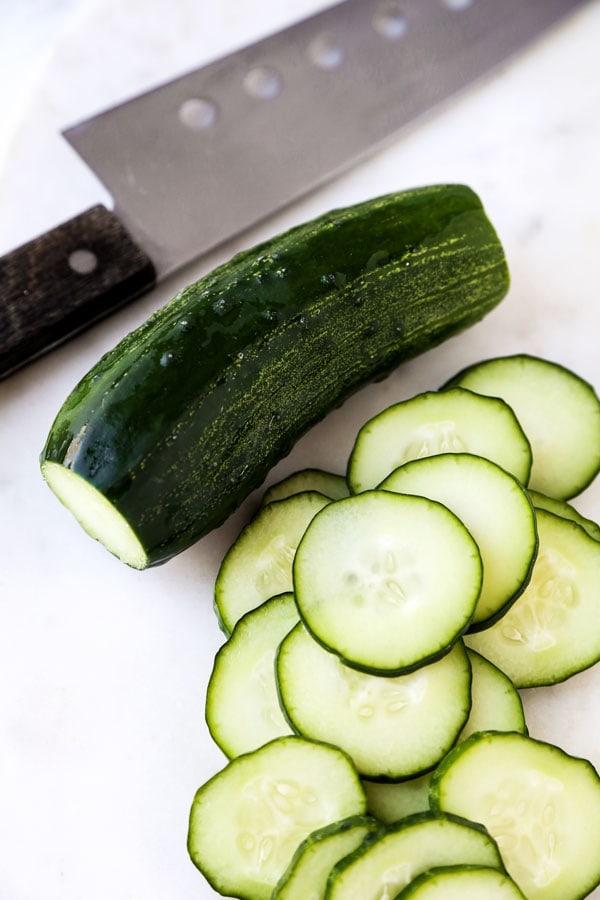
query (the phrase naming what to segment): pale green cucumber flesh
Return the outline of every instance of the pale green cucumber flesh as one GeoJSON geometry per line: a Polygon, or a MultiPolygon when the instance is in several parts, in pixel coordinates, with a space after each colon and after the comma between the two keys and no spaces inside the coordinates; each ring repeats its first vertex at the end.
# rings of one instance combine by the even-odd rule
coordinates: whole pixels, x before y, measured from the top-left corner
{"type": "Polygon", "coordinates": [[[298,614],[293,595],[288,593],[271,598],[246,614],[237,623],[230,637],[216,654],[206,693],[206,721],[212,738],[228,757],[232,758],[256,749],[271,740],[290,733],[290,728],[280,709],[275,681],[274,662],[278,644],[298,621],[298,614]]]}
{"type": "Polygon", "coordinates": [[[481,588],[482,566],[477,544],[458,518],[442,505],[422,497],[401,495],[386,491],[369,491],[328,505],[313,518],[299,544],[293,566],[293,583],[300,616],[313,636],[350,665],[365,671],[398,675],[444,654],[470,624],[481,588]]]}
{"type": "Polygon", "coordinates": [[[406,675],[388,677],[361,672],[346,665],[315,641],[300,623],[281,643],[276,660],[277,685],[283,710],[293,730],[305,737],[338,745],[350,756],[361,775],[374,780],[401,780],[431,770],[451,747],[467,719],[470,707],[471,671],[465,649],[459,641],[444,658],[406,675]]]}
{"type": "Polygon", "coordinates": [[[457,744],[476,732],[486,730],[528,732],[522,698],[512,682],[500,669],[471,649],[467,650],[472,672],[471,693],[471,706],[469,716],[465,725],[458,737],[457,744]]]}
{"type": "Polygon", "coordinates": [[[100,542],[109,551],[132,567],[138,569],[145,569],[148,564],[148,557],[143,544],[128,521],[100,490],[74,471],[56,462],[47,460],[41,463],[42,474],[45,480],[62,504],[72,511],[83,528],[92,538],[100,542]]]}
{"type": "Polygon", "coordinates": [[[575,522],[583,527],[591,537],[600,542],[600,525],[596,522],[582,515],[570,502],[557,499],[528,488],[528,493],[533,504],[536,509],[544,509],[557,515],[575,522]]]}
{"type": "Polygon", "coordinates": [[[222,562],[216,578],[214,602],[218,620],[225,633],[230,633],[240,617],[276,594],[293,591],[292,568],[297,547],[310,521],[322,508],[331,502],[327,497],[315,492],[303,492],[261,507],[253,518],[242,530],[229,549],[222,562]]]}
{"type": "Polygon", "coordinates": [[[524,688],[558,683],[595,664],[600,658],[600,543],[591,538],[579,525],[545,510],[537,510],[539,549],[529,585],[501,619],[485,630],[465,637],[467,645],[489,659],[507,674],[516,687],[524,688]]]}
{"type": "Polygon", "coordinates": [[[312,833],[302,842],[294,854],[291,862],[274,889],[271,900],[321,900],[325,890],[328,875],[334,865],[342,858],[352,852],[382,827],[375,819],[365,816],[354,816],[339,822],[328,825],[312,833]]]}
{"type": "Polygon", "coordinates": [[[568,369],[552,361],[525,354],[520,354],[481,361],[457,374],[449,383],[450,387],[460,386],[484,394],[503,398],[513,409],[532,445],[533,461],[529,485],[533,489],[560,499],[568,499],[580,493],[591,481],[600,470],[600,401],[592,386],[568,369]]]}
{"type": "Polygon", "coordinates": [[[527,900],[515,883],[503,872],[487,867],[461,865],[435,868],[419,876],[394,899],[397,900],[447,900],[527,900]]]}
{"type": "Polygon", "coordinates": [[[524,735],[508,732],[479,732],[460,744],[446,756],[432,777],[430,800],[432,806],[482,823],[497,842],[507,871],[529,900],[581,900],[600,883],[600,777],[588,761],[570,756],[559,748],[524,735]]]}
{"type": "Polygon", "coordinates": [[[460,388],[440,392],[429,391],[392,405],[366,422],[359,431],[349,458],[347,477],[351,490],[357,493],[377,486],[398,467],[411,460],[443,453],[465,452],[491,459],[526,485],[532,462],[530,444],[511,408],[500,399],[485,397],[460,388]]]}
{"type": "Polygon", "coordinates": [[[481,591],[470,630],[485,628],[503,613],[529,582],[538,545],[535,513],[526,491],[516,478],[491,461],[468,453],[445,453],[408,462],[396,470],[382,482],[381,489],[402,493],[419,494],[442,503],[459,517],[476,541],[482,556],[483,576],[481,591]]]}
{"type": "Polygon", "coordinates": [[[333,500],[340,499],[349,495],[349,491],[345,476],[315,468],[307,468],[293,473],[272,485],[266,490],[261,501],[263,505],[276,500],[284,499],[294,494],[306,491],[315,491],[333,500]]]}
{"type": "Polygon", "coordinates": [[[431,774],[427,773],[399,782],[379,782],[362,779],[367,801],[368,812],[385,824],[391,824],[413,814],[429,811],[429,790],[431,774]]]}
{"type": "Polygon", "coordinates": [[[386,828],[371,842],[350,854],[331,870],[325,900],[378,900],[383,897],[393,898],[419,874],[435,866],[451,865],[457,861],[503,869],[502,861],[495,842],[480,826],[454,816],[429,812],[412,816],[386,828]]]}
{"type": "MultiPolygon", "coordinates": [[[[468,655],[472,670],[471,693],[471,706],[468,718],[455,743],[461,742],[477,731],[489,730],[516,731],[527,734],[527,728],[521,696],[508,677],[490,662],[470,649],[468,655]]],[[[377,782],[362,779],[370,814],[387,824],[398,821],[408,815],[429,809],[429,792],[431,773],[395,783],[377,782]]]]}
{"type": "Polygon", "coordinates": [[[306,741],[296,737],[284,737],[273,741],[253,752],[236,758],[198,789],[191,808],[188,835],[188,849],[193,862],[217,892],[247,900],[270,900],[271,894],[297,847],[311,832],[334,821],[365,813],[365,797],[356,772],[347,756],[332,746],[306,741]]]}

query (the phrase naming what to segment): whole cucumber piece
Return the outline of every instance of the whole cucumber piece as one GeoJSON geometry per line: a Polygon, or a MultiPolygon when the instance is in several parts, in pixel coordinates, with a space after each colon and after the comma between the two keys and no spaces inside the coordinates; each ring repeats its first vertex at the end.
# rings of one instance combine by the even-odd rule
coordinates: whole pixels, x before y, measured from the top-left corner
{"type": "Polygon", "coordinates": [[[224,521],[309,428],[361,386],[482,319],[505,295],[510,282],[503,248],[478,196],[467,186],[441,184],[391,194],[328,213],[241,253],[188,287],[106,354],[71,392],[54,421],[41,456],[41,472],[51,488],[90,534],[126,563],[140,569],[167,561],[224,521]]]}

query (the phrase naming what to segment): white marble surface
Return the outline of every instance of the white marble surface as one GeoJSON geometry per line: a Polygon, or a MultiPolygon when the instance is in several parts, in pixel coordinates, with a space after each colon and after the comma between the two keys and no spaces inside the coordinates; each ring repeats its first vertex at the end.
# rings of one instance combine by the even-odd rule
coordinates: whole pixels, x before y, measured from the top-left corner
{"type": "MultiPolygon", "coordinates": [[[[203,719],[204,690],[220,637],[210,604],[215,571],[248,506],[218,531],[164,567],[144,573],[130,571],[85,536],[40,481],[37,458],[54,415],[70,388],[100,355],[173,293],[242,245],[241,238],[188,269],[149,296],[0,385],[0,848],[0,899],[5,900],[194,900],[215,896],[188,860],[185,845],[188,810],[195,788],[224,763],[210,742],[203,719]]],[[[408,132],[381,154],[243,238],[248,243],[333,206],[420,183],[455,180],[468,182],[480,193],[503,240],[513,275],[508,299],[480,325],[401,369],[382,384],[365,389],[315,428],[273,472],[270,481],[305,464],[343,470],[356,428],[368,415],[396,399],[439,384],[462,365],[482,357],[518,350],[545,355],[573,368],[600,388],[598,285],[600,281],[600,227],[598,165],[600,146],[600,3],[595,1],[485,82],[408,132]]],[[[100,107],[241,44],[320,6],[318,0],[230,0],[226,3],[196,3],[189,0],[108,0],[69,2],[3,0],[1,90],[6,113],[0,133],[0,250],[5,251],[102,196],[93,180],[72,171],[73,161],[55,130],[100,107]]],[[[599,672],[598,667],[557,688],[526,693],[530,731],[600,765],[599,672]]],[[[581,511],[600,519],[600,484],[579,498],[581,511]]]]}

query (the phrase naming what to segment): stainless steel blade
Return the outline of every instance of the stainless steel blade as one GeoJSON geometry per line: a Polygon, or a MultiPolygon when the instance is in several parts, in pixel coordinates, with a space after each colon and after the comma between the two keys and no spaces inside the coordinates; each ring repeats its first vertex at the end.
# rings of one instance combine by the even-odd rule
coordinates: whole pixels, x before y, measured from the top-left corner
{"type": "Polygon", "coordinates": [[[115,211],[150,257],[161,277],[279,209],[365,156],[412,120],[488,72],[586,0],[383,0],[348,0],[65,131],[66,138],[100,178],[115,200],[115,211]]]}

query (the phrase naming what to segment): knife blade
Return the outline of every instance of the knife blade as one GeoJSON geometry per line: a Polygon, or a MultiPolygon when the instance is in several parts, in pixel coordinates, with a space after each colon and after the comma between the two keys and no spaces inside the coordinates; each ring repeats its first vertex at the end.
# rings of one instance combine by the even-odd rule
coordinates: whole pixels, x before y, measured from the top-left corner
{"type": "Polygon", "coordinates": [[[301,197],[377,150],[409,123],[486,74],[588,0],[346,0],[65,130],[64,137],[106,186],[114,201],[113,210],[97,205],[0,258],[0,379],[10,374],[148,290],[171,273],[301,197]]]}

